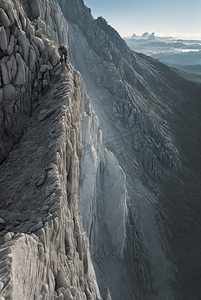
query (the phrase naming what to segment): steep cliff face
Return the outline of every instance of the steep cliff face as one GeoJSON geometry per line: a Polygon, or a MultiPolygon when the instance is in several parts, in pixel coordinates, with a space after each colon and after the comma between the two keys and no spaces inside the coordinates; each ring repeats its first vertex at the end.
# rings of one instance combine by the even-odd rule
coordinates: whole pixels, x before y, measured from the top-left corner
{"type": "Polygon", "coordinates": [[[200,86],[181,79],[175,71],[149,57],[131,51],[113,28],[102,18],[94,19],[82,0],[65,1],[41,0],[14,2],[0,0],[0,118],[0,188],[1,204],[0,216],[1,298],[7,299],[101,299],[99,288],[104,299],[154,299],[197,299],[200,292],[199,271],[196,266],[201,246],[198,240],[200,229],[199,213],[200,175],[200,146],[198,142],[200,131],[200,86]],[[57,49],[59,42],[68,46],[70,63],[65,67],[60,66],[57,49]]]}
{"type": "Polygon", "coordinates": [[[82,156],[81,129],[82,105],[85,97],[82,87],[82,81],[78,72],[57,67],[54,71],[56,78],[50,92],[40,99],[38,106],[33,112],[28,124],[28,130],[24,134],[18,145],[13,149],[7,159],[1,166],[1,226],[5,229],[1,233],[1,293],[2,299],[70,299],[96,299],[100,297],[95,275],[91,261],[87,237],[82,225],[78,211],[79,162],[82,156]]]}
{"type": "Polygon", "coordinates": [[[1,232],[1,246],[0,250],[1,262],[1,299],[101,299],[89,251],[88,239],[82,225],[78,210],[79,166],[83,151],[82,142],[82,118],[84,102],[86,97],[84,93],[82,79],[79,73],[69,63],[68,68],[57,65],[59,58],[54,44],[50,37],[45,33],[41,35],[44,29],[42,20],[38,25],[32,24],[24,12],[20,2],[13,3],[1,1],[1,32],[8,34],[3,37],[10,43],[3,44],[4,40],[1,40],[1,96],[1,162],[0,174],[1,208],[0,214],[1,232]]]}
{"type": "Polygon", "coordinates": [[[96,255],[99,252],[103,252],[105,256],[112,255],[123,259],[123,255],[125,240],[125,227],[127,216],[127,206],[126,199],[127,195],[126,188],[126,177],[117,160],[113,154],[102,146],[102,133],[99,127],[99,121],[89,103],[88,108],[88,114],[84,115],[83,120],[83,137],[84,155],[81,162],[80,192],[78,208],[83,218],[83,224],[89,238],[91,251],[92,255],[96,255]]]}
{"type": "Polygon", "coordinates": [[[90,15],[90,10],[85,7],[82,2],[75,1],[73,7],[68,0],[66,12],[66,17],[79,26],[69,26],[69,43],[72,54],[72,62],[81,73],[84,79],[85,89],[100,121],[104,145],[115,154],[126,175],[127,183],[128,204],[129,208],[126,236],[125,260],[127,264],[127,269],[133,285],[132,296],[127,291],[122,279],[117,279],[115,286],[121,281],[124,292],[120,296],[112,285],[111,281],[115,282],[117,271],[112,272],[112,265],[107,269],[106,265],[109,260],[105,263],[102,278],[108,269],[112,280],[106,280],[105,284],[110,286],[112,293],[116,299],[124,297],[129,299],[133,297],[147,299],[170,299],[179,298],[186,299],[190,298],[197,299],[200,293],[199,282],[199,272],[196,265],[201,247],[199,242],[200,226],[199,216],[200,208],[199,196],[200,192],[200,116],[200,85],[180,78],[175,70],[145,55],[135,53],[129,49],[116,32],[101,18],[93,20],[90,15]],[[79,11],[79,20],[73,17],[72,9],[79,11]],[[191,252],[192,247],[197,250],[191,252]]]}

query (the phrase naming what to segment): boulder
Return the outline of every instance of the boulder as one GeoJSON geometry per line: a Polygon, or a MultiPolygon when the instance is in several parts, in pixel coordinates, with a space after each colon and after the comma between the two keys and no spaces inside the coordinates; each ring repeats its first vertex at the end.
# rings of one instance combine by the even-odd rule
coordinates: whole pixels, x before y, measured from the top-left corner
{"type": "Polygon", "coordinates": [[[74,299],[69,289],[67,289],[63,292],[64,298],[66,300],[73,300],[74,299]]]}
{"type": "Polygon", "coordinates": [[[25,66],[25,62],[23,60],[20,54],[18,53],[16,54],[17,68],[17,75],[15,81],[15,85],[21,85],[25,84],[26,80],[25,66]]]}
{"type": "Polygon", "coordinates": [[[8,17],[5,11],[1,8],[0,9],[0,21],[4,27],[6,27],[10,26],[10,22],[8,17]]]}
{"type": "Polygon", "coordinates": [[[26,20],[21,10],[19,12],[19,16],[22,26],[23,31],[27,30],[26,29],[26,20]]]}
{"type": "Polygon", "coordinates": [[[12,65],[12,81],[15,77],[17,72],[17,66],[16,59],[14,59],[12,65]]]}
{"type": "Polygon", "coordinates": [[[41,72],[39,71],[37,75],[37,79],[40,81],[41,80],[43,76],[41,72]]]}
{"type": "Polygon", "coordinates": [[[50,70],[50,67],[47,65],[45,64],[41,66],[40,71],[42,73],[43,73],[47,70],[50,70]]]}
{"type": "Polygon", "coordinates": [[[31,48],[29,54],[29,69],[30,67],[31,72],[35,72],[36,68],[36,57],[35,50],[34,52],[31,48]]]}
{"type": "Polygon", "coordinates": [[[15,59],[16,58],[12,55],[9,60],[8,60],[6,65],[7,65],[8,74],[9,78],[9,82],[13,81],[12,80],[12,70],[13,62],[15,59]]]}
{"type": "Polygon", "coordinates": [[[60,270],[56,278],[56,282],[57,288],[64,287],[66,290],[68,287],[68,282],[66,278],[66,275],[61,271],[60,270]]]}
{"type": "Polygon", "coordinates": [[[12,55],[14,47],[15,39],[13,35],[11,35],[10,40],[10,41],[7,48],[7,52],[9,56],[12,55]]]}
{"type": "Polygon", "coordinates": [[[45,66],[48,62],[48,55],[47,46],[46,46],[41,56],[42,60],[43,60],[43,64],[45,64],[45,66]]]}
{"type": "Polygon", "coordinates": [[[72,286],[70,287],[70,291],[73,297],[76,297],[77,296],[77,292],[78,292],[76,287],[72,286]]]}
{"type": "Polygon", "coordinates": [[[11,31],[9,27],[5,27],[5,29],[7,40],[7,44],[9,42],[11,34],[11,31]]]}
{"type": "Polygon", "coordinates": [[[39,70],[40,68],[43,64],[43,62],[42,58],[38,57],[40,58],[37,57],[37,61],[39,66],[39,70]]]}
{"type": "Polygon", "coordinates": [[[12,33],[16,39],[17,38],[20,36],[20,32],[21,32],[19,28],[15,26],[12,26],[12,33]]]}
{"type": "Polygon", "coordinates": [[[40,39],[42,36],[43,32],[42,28],[40,28],[35,31],[35,36],[39,37],[40,39]]]}
{"type": "Polygon", "coordinates": [[[4,238],[4,242],[7,242],[12,239],[12,238],[15,234],[12,232],[7,232],[7,234],[5,234],[4,238]]]}
{"type": "Polygon", "coordinates": [[[9,83],[10,82],[9,79],[8,70],[6,64],[5,59],[2,59],[0,63],[0,67],[2,76],[3,84],[5,85],[9,83]]]}
{"type": "Polygon", "coordinates": [[[4,219],[0,217],[0,224],[6,224],[5,220],[4,219]]]}
{"type": "Polygon", "coordinates": [[[40,56],[40,54],[38,48],[34,42],[32,38],[30,49],[31,48],[35,53],[37,58],[41,57],[40,56]]]}
{"type": "Polygon", "coordinates": [[[45,47],[43,42],[41,38],[40,40],[40,38],[35,36],[34,38],[33,36],[33,40],[35,44],[36,44],[38,48],[41,53],[44,51],[45,47]]]}
{"type": "Polygon", "coordinates": [[[16,94],[16,90],[14,86],[11,84],[7,84],[4,88],[4,101],[9,101],[15,98],[16,94]]]}
{"type": "Polygon", "coordinates": [[[7,49],[8,44],[6,34],[6,32],[3,26],[1,27],[0,28],[0,49],[5,50],[7,49]]]}
{"type": "Polygon", "coordinates": [[[7,14],[10,22],[10,26],[14,25],[15,21],[15,16],[14,18],[15,14],[13,8],[13,6],[11,2],[7,1],[7,5],[8,7],[6,11],[7,14]]]}
{"type": "Polygon", "coordinates": [[[23,53],[23,57],[26,63],[28,64],[29,47],[29,42],[26,37],[25,33],[21,31],[19,36],[18,39],[19,44],[22,49],[23,53]]]}

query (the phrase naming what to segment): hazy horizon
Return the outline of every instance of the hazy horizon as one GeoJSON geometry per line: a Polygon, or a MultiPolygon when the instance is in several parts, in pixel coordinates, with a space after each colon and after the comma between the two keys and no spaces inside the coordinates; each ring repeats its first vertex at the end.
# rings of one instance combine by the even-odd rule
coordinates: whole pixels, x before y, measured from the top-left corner
{"type": "MultiPolygon", "coordinates": [[[[200,35],[192,34],[187,35],[180,33],[168,33],[170,34],[163,32],[154,32],[155,36],[158,37],[171,37],[175,39],[179,39],[194,40],[201,40],[201,33],[200,35]]],[[[147,32],[152,35],[153,31],[147,30],[145,31],[133,32],[132,34],[125,36],[120,35],[124,38],[127,38],[132,37],[133,34],[135,34],[140,37],[146,32],[147,32]]],[[[112,26],[111,23],[110,25],[112,26]]]]}
{"type": "Polygon", "coordinates": [[[186,0],[170,0],[167,2],[162,2],[158,0],[154,0],[151,2],[147,0],[124,0],[126,1],[118,0],[102,0],[101,2],[97,0],[84,0],[85,5],[90,8],[94,18],[101,16],[107,20],[108,24],[116,29],[122,37],[130,37],[134,34],[141,36],[144,32],[155,33],[156,36],[165,37],[169,36],[180,39],[201,39],[201,17],[200,19],[201,4],[201,0],[194,0],[190,2],[186,0]]]}

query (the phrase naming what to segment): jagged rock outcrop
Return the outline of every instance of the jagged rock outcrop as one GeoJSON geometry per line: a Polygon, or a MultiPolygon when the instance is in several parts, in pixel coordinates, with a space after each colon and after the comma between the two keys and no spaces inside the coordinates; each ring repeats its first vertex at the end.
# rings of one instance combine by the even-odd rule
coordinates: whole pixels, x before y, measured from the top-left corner
{"type": "MultiPolygon", "coordinates": [[[[91,261],[87,236],[83,228],[78,211],[79,163],[82,157],[82,143],[81,124],[83,105],[85,97],[80,74],[68,66],[68,70],[57,65],[59,58],[56,48],[52,41],[48,36],[43,25],[36,28],[34,23],[29,20],[24,12],[20,2],[11,3],[6,1],[1,1],[0,21],[2,25],[1,30],[1,104],[1,156],[1,178],[0,182],[1,200],[1,244],[0,248],[1,264],[1,299],[101,299],[95,275],[91,261]],[[55,82],[51,91],[42,98],[42,94],[46,93],[53,77],[55,82]],[[12,150],[13,144],[19,142],[12,150]]],[[[33,18],[38,16],[37,7],[32,6],[33,18]]]]}
{"type": "Polygon", "coordinates": [[[91,261],[87,236],[83,229],[77,209],[78,203],[79,163],[82,156],[81,129],[82,108],[85,96],[82,89],[82,81],[79,73],[74,70],[69,71],[58,66],[53,71],[56,77],[52,90],[42,98],[29,121],[28,130],[23,136],[19,144],[13,149],[6,162],[1,165],[1,180],[0,184],[1,194],[1,217],[3,229],[0,234],[2,238],[0,251],[1,259],[1,293],[2,299],[60,299],[99,299],[100,297],[95,275],[91,261]],[[21,176],[16,180],[18,172],[21,176]],[[23,160],[19,159],[19,152],[23,160]]]}
{"type": "Polygon", "coordinates": [[[24,12],[23,8],[19,2],[0,1],[0,18],[1,26],[0,33],[1,39],[0,49],[1,47],[0,56],[1,84],[0,88],[1,100],[1,117],[0,121],[1,125],[0,136],[1,141],[0,158],[1,163],[6,158],[10,150],[13,146],[21,137],[26,128],[26,124],[30,115],[35,102],[40,94],[46,90],[51,80],[51,70],[59,62],[59,57],[55,47],[50,39],[46,36],[42,37],[36,29],[34,23],[29,20],[24,12]],[[47,67],[41,72],[42,65],[47,65],[47,67]]]}

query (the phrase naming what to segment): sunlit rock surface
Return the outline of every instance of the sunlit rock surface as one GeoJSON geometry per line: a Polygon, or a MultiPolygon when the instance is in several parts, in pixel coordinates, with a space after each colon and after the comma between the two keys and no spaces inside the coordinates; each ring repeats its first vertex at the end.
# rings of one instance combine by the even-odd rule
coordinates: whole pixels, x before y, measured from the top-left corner
{"type": "Polygon", "coordinates": [[[93,110],[91,110],[90,104],[87,103],[89,113],[83,116],[83,138],[84,154],[81,163],[80,190],[79,205],[78,207],[83,219],[83,225],[89,237],[90,244],[90,248],[94,256],[98,253],[100,248],[104,251],[106,256],[116,256],[119,258],[123,258],[123,254],[126,232],[125,228],[127,216],[127,208],[126,199],[127,195],[126,186],[126,177],[117,160],[113,154],[105,149],[102,144],[102,133],[99,127],[99,121],[93,110]]]}

